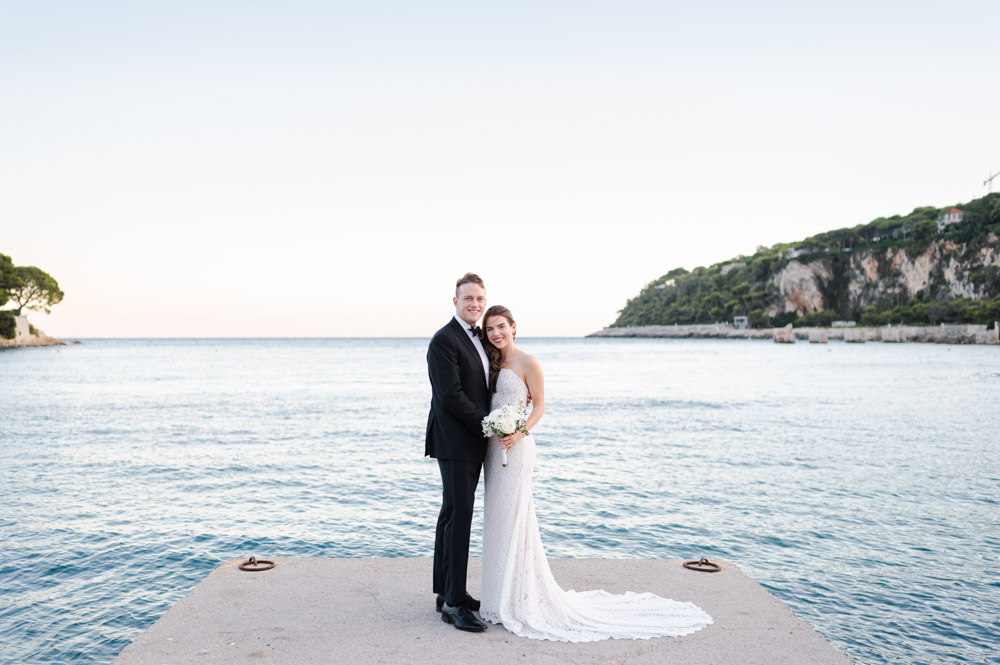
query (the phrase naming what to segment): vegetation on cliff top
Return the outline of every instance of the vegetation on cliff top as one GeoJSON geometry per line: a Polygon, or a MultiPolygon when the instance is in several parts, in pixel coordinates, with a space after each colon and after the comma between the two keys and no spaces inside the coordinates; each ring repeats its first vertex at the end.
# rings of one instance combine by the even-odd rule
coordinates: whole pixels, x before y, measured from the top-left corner
{"type": "Polygon", "coordinates": [[[0,309],[0,336],[9,339],[13,338],[15,334],[14,315],[20,315],[24,309],[30,310],[50,312],[52,307],[62,301],[64,293],[59,287],[57,281],[44,271],[34,266],[15,266],[10,256],[0,253],[0,308],[12,302],[16,307],[9,309],[0,309]]]}
{"type": "Polygon", "coordinates": [[[1000,318],[1000,266],[979,264],[983,253],[1000,251],[1000,192],[954,207],[963,210],[960,223],[948,223],[952,208],[919,207],[908,215],[876,219],[866,224],[825,232],[797,242],[777,244],[769,248],[759,247],[752,256],[741,256],[719,264],[688,271],[679,267],[652,281],[620,311],[612,327],[709,323],[732,320],[736,316],[746,316],[754,327],[794,325],[828,325],[835,320],[853,320],[865,325],[883,325],[891,323],[932,324],[943,322],[992,322],[1000,318]],[[965,277],[982,298],[956,297],[940,264],[931,274],[927,286],[916,293],[907,293],[891,260],[902,252],[912,259],[937,246],[943,249],[945,259],[968,269],[965,277]],[[817,280],[823,306],[813,311],[800,307],[788,312],[776,278],[793,260],[806,265],[822,260],[823,274],[829,278],[817,280]],[[871,257],[877,262],[879,279],[893,285],[860,298],[851,286],[857,272],[856,258],[862,255],[871,257]]]}

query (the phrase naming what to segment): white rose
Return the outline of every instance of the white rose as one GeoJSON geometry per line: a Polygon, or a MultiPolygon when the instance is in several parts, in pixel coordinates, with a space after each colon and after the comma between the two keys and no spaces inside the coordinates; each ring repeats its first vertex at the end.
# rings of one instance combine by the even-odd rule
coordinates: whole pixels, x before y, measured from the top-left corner
{"type": "Polygon", "coordinates": [[[499,429],[506,434],[510,434],[514,432],[516,428],[516,417],[508,411],[506,411],[499,416],[498,423],[499,429]]]}

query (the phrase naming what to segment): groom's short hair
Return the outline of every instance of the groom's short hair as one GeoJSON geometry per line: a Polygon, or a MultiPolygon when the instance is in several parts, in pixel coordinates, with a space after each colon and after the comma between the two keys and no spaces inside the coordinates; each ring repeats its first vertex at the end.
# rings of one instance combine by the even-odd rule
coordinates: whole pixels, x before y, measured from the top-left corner
{"type": "Polygon", "coordinates": [[[485,290],[485,286],[483,280],[475,273],[468,272],[456,281],[456,298],[461,285],[469,283],[473,283],[478,285],[485,290]]]}

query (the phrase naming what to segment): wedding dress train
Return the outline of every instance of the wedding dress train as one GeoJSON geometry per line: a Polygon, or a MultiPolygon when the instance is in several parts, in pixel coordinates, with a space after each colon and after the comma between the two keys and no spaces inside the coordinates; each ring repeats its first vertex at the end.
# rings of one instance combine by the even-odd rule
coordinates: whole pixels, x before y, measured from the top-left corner
{"type": "MultiPolygon", "coordinates": [[[[484,523],[480,613],[483,618],[523,637],[572,642],[587,642],[611,638],[630,639],[688,635],[712,623],[712,618],[694,604],[666,599],[650,593],[627,592],[619,596],[600,590],[579,592],[563,590],[555,581],[545,555],[538,528],[532,497],[532,473],[536,452],[534,439],[528,434],[508,452],[508,465],[503,468],[498,440],[495,436],[489,441],[485,469],[484,523]]],[[[491,408],[527,400],[528,389],[513,370],[501,369],[491,408]]]]}

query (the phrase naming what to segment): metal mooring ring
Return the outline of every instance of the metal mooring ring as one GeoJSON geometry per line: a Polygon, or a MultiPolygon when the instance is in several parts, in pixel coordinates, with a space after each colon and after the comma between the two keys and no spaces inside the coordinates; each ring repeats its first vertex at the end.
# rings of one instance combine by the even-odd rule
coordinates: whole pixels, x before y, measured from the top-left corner
{"type": "Polygon", "coordinates": [[[244,571],[255,572],[263,571],[271,569],[275,567],[275,563],[273,561],[265,560],[257,560],[255,557],[251,556],[248,561],[239,565],[239,569],[244,571]]]}
{"type": "Polygon", "coordinates": [[[719,572],[722,567],[718,564],[710,561],[704,557],[697,561],[687,561],[683,563],[684,568],[701,572],[711,572],[709,573],[719,572]]]}

